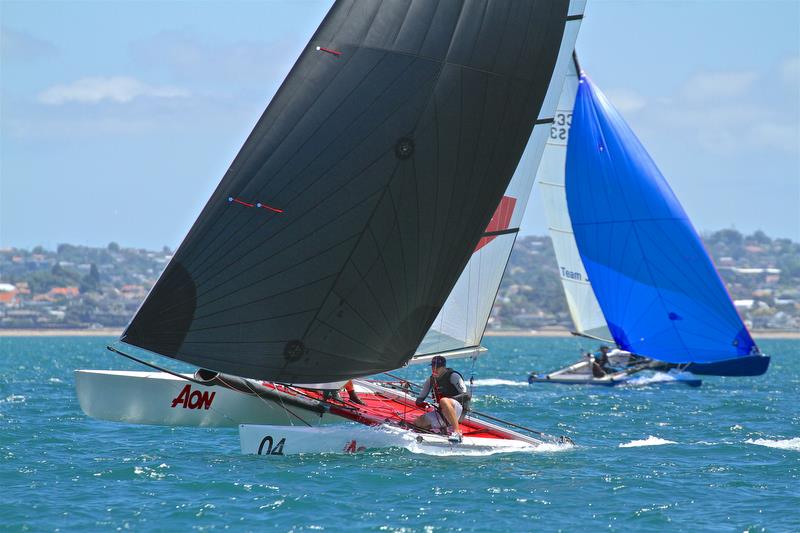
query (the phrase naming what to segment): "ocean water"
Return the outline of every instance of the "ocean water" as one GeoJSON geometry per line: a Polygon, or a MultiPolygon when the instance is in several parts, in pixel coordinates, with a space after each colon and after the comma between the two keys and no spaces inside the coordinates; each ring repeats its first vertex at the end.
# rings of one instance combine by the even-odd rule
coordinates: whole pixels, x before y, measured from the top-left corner
{"type": "MultiPolygon", "coordinates": [[[[453,362],[453,366],[475,379],[476,408],[551,433],[570,435],[578,445],[568,450],[464,457],[419,454],[400,448],[369,451],[362,454],[265,457],[240,455],[236,429],[206,429],[124,425],[89,419],[81,411],[74,393],[74,368],[140,369],[104,350],[106,338],[0,338],[0,528],[19,530],[204,530],[211,529],[301,531],[315,530],[436,531],[589,530],[634,531],[689,530],[716,531],[800,531],[800,341],[764,340],[758,344],[774,358],[768,374],[754,378],[705,377],[702,388],[642,381],[639,386],[614,388],[526,384],[529,370],[551,370],[576,358],[579,347],[593,347],[575,339],[487,338],[491,354],[474,364],[453,362]]],[[[404,370],[409,378],[424,379],[425,367],[404,370]]]]}

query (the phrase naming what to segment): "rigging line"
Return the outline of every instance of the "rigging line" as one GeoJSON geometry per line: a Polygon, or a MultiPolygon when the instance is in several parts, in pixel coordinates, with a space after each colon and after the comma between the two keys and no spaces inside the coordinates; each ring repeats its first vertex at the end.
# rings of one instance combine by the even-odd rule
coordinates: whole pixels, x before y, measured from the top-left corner
{"type": "Polygon", "coordinates": [[[406,383],[410,385],[412,387],[419,389],[422,387],[421,386],[399,376],[392,374],[388,372],[383,372],[383,374],[397,380],[402,383],[406,383]]]}
{"type": "Polygon", "coordinates": [[[329,408],[334,408],[352,411],[357,411],[357,409],[348,405],[348,402],[341,400],[342,405],[335,404],[328,400],[324,399],[320,393],[318,396],[312,396],[304,389],[293,387],[287,384],[283,384],[285,390],[294,393],[299,396],[307,398],[318,402],[329,408]]]}
{"type": "Polygon", "coordinates": [[[107,350],[127,358],[148,367],[174,376],[179,378],[196,384],[205,386],[204,382],[196,379],[148,362],[129,354],[123,352],[109,345],[106,345],[107,350]]]}
{"type": "MultiPolygon", "coordinates": [[[[226,382],[221,373],[217,374],[217,379],[229,389],[235,392],[242,394],[246,394],[246,393],[232,386],[226,382]]],[[[216,411],[223,415],[226,419],[227,418],[237,425],[241,423],[241,421],[229,416],[221,411],[216,407],[211,406],[211,409],[216,411]]],[[[253,391],[255,396],[260,397],[260,396],[257,392],[253,391]]],[[[248,379],[243,379],[247,385],[248,379]]],[[[248,383],[248,388],[250,387],[248,383]]],[[[261,399],[265,401],[262,397],[261,399]]]]}
{"type": "Polygon", "coordinates": [[[439,402],[440,391],[439,390],[437,382],[432,375],[428,378],[431,380],[432,388],[432,392],[434,392],[434,398],[435,402],[432,402],[434,406],[434,411],[439,422],[440,426],[443,431],[447,431],[449,425],[445,419],[440,407],[439,402]]]}
{"type": "MultiPolygon", "coordinates": [[[[307,426],[312,428],[312,425],[291,410],[284,404],[283,399],[280,392],[277,388],[273,382],[274,389],[278,396],[280,403],[281,407],[285,410],[286,413],[290,414],[299,420],[307,426]]],[[[267,405],[269,405],[268,400],[262,397],[255,391],[246,379],[245,382],[252,391],[267,405]]],[[[290,425],[294,426],[293,421],[292,423],[291,418],[287,417],[290,423],[290,425]]]]}
{"type": "MultiPolygon", "coordinates": [[[[129,354],[127,354],[111,346],[107,345],[106,348],[110,351],[148,367],[167,374],[172,375],[178,378],[201,386],[208,387],[208,385],[204,382],[159,366],[154,364],[149,363],[129,354]]],[[[239,423],[236,419],[230,416],[216,406],[210,406],[210,409],[235,423],[239,423]]],[[[227,387],[234,391],[231,387],[227,387]]]]}
{"type": "MultiPolygon", "coordinates": [[[[379,391],[374,391],[374,397],[384,406],[382,407],[396,416],[400,417],[400,412],[391,406],[391,403],[397,402],[397,400],[385,395],[379,391]],[[389,404],[388,407],[384,404],[389,404]]],[[[431,434],[438,434],[430,429],[419,426],[413,423],[410,423],[403,419],[404,424],[417,432],[431,434]]],[[[404,397],[402,402],[404,409],[409,406],[410,402],[409,398],[404,397]]]]}

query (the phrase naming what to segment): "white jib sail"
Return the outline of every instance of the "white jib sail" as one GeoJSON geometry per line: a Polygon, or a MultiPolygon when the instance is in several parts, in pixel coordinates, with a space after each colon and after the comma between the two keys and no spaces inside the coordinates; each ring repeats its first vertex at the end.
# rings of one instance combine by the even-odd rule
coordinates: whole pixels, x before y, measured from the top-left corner
{"type": "MultiPolygon", "coordinates": [[[[440,312],[419,347],[411,363],[428,361],[435,354],[444,354],[451,358],[476,356],[486,350],[480,344],[533,187],[537,169],[550,133],[566,76],[574,72],[572,54],[586,0],[573,0],[570,5],[569,14],[556,66],[541,111],[515,173],[482,238],[440,312]]],[[[573,99],[576,91],[572,88],[573,99]]],[[[561,180],[563,185],[563,168],[561,180]]]]}
{"type": "Polygon", "coordinates": [[[596,338],[612,343],[611,336],[581,259],[575,240],[567,204],[565,184],[565,168],[568,137],[579,80],[579,74],[576,61],[571,59],[555,116],[537,174],[538,189],[541,196],[550,233],[569,310],[577,333],[596,338]]]}

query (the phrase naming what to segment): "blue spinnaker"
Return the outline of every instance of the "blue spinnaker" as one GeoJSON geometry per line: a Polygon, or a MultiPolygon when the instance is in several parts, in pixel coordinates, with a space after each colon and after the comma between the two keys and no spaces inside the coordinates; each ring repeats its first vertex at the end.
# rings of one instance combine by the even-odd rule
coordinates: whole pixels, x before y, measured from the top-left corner
{"type": "Polygon", "coordinates": [[[577,93],[568,143],[566,173],[567,202],[577,245],[587,273],[615,341],[622,349],[663,361],[675,363],[720,361],[758,353],[755,343],[740,318],[696,232],[672,190],[636,136],[606,98],[587,77],[582,76],[577,93]]]}

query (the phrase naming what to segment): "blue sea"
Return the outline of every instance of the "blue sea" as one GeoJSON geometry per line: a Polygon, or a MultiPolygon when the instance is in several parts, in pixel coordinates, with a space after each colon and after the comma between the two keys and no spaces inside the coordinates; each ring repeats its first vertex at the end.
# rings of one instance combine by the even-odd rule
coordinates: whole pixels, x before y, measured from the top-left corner
{"type": "MultiPolygon", "coordinates": [[[[768,374],[754,378],[705,377],[701,388],[651,383],[618,388],[526,384],[529,370],[552,370],[579,357],[579,349],[594,348],[582,340],[556,338],[486,338],[491,353],[474,364],[453,362],[453,366],[475,379],[475,408],[550,433],[569,435],[578,445],[564,451],[470,456],[423,455],[400,448],[369,451],[363,454],[266,457],[240,455],[237,430],[122,425],[88,418],[81,411],[74,393],[74,368],[141,369],[103,349],[110,337],[5,338],[0,338],[0,527],[15,530],[119,530],[384,531],[593,531],[800,531],[800,340],[762,340],[759,345],[774,358],[768,374]]],[[[409,378],[424,379],[425,367],[404,370],[409,378]]]]}

